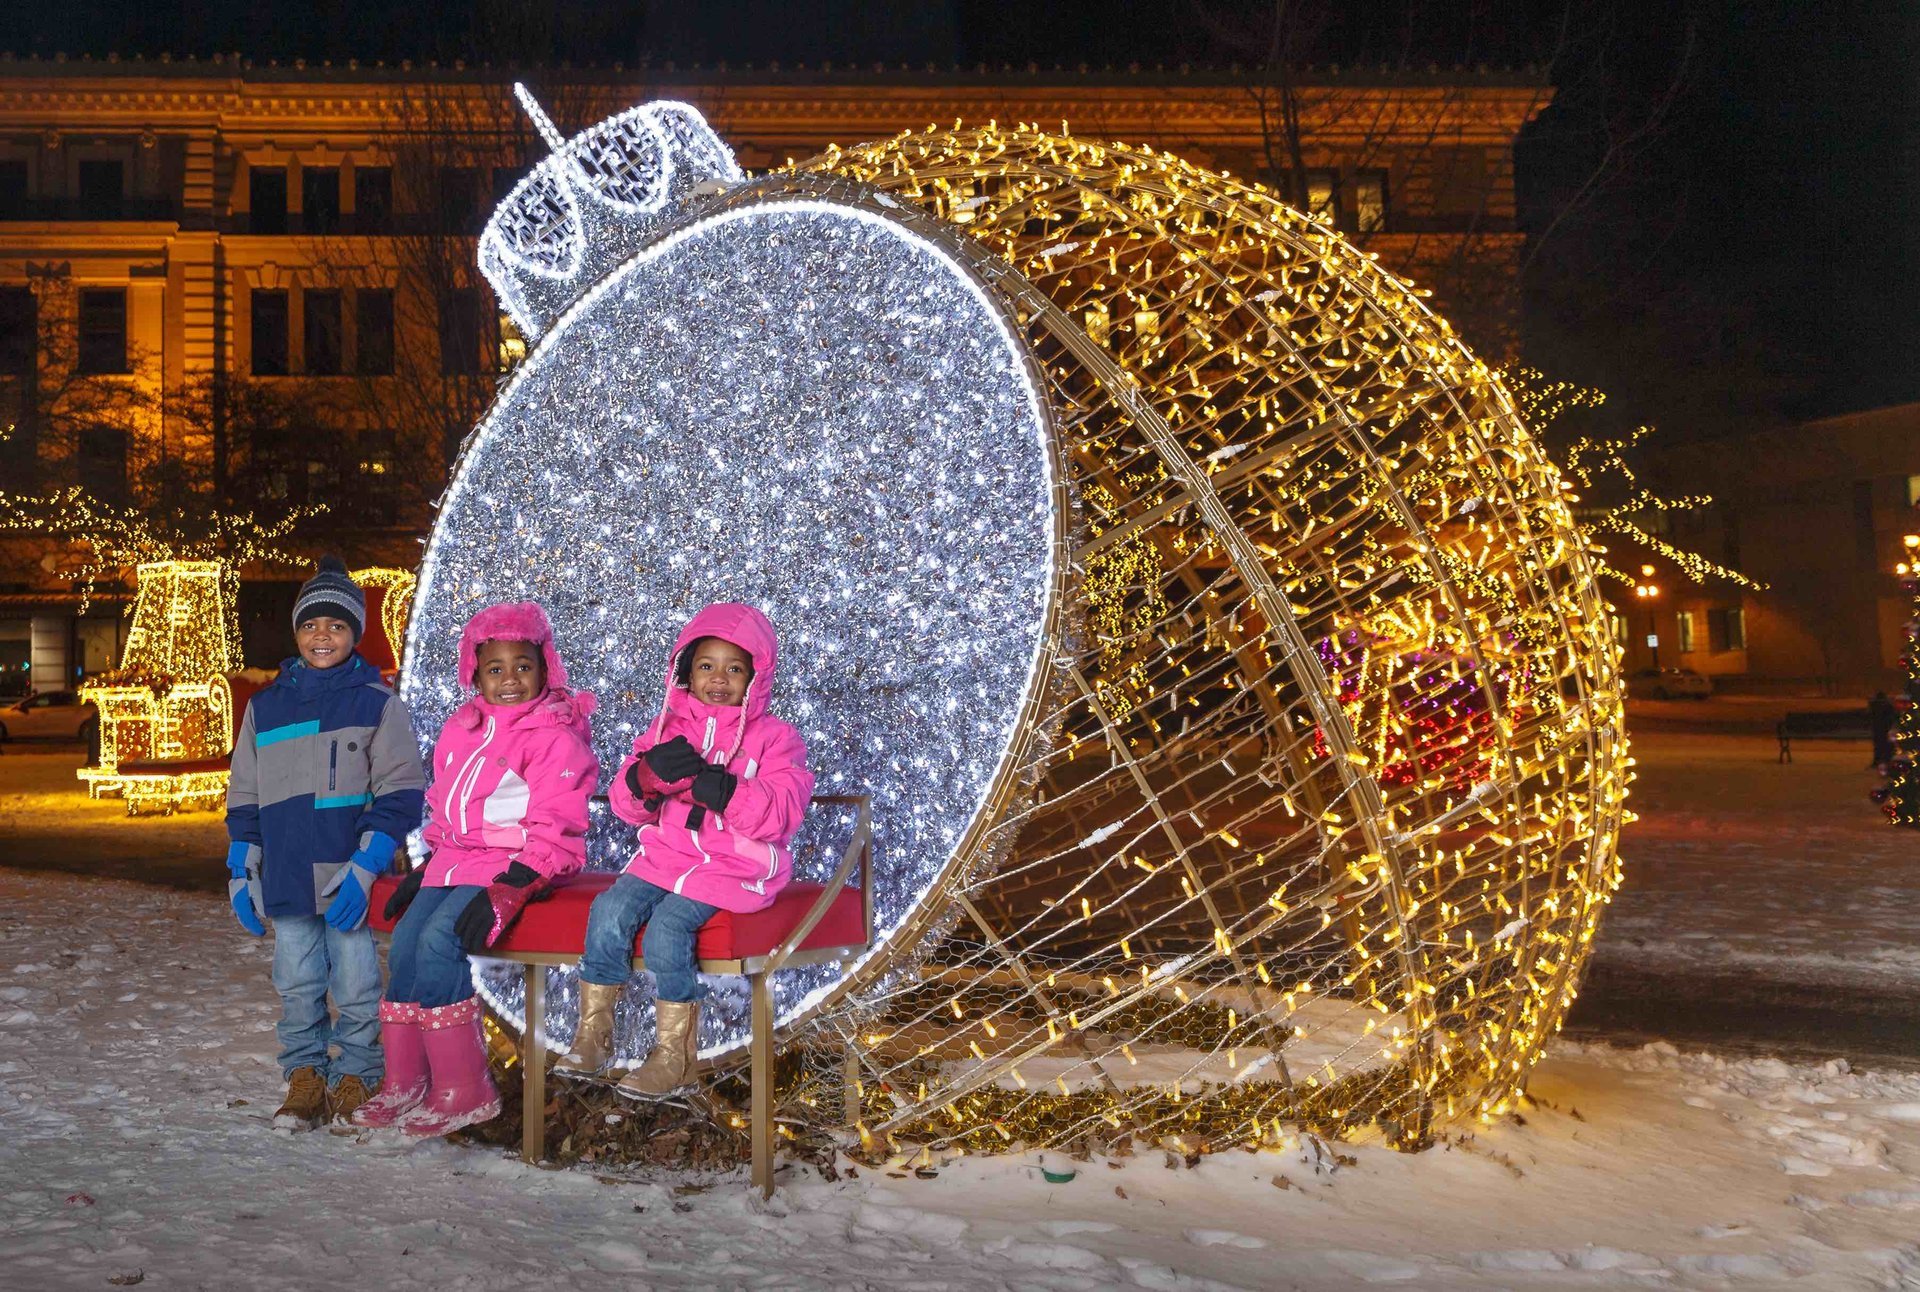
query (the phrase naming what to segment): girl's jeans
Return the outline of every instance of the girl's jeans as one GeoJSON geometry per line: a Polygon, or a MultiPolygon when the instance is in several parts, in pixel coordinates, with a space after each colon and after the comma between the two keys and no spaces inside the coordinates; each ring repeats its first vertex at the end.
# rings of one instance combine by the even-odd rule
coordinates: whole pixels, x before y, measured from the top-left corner
{"type": "Polygon", "coordinates": [[[624,985],[631,973],[632,950],[635,933],[645,924],[642,952],[647,968],[656,978],[657,1000],[691,1002],[705,995],[697,976],[696,937],[698,931],[720,908],[685,897],[631,875],[623,875],[594,901],[590,909],[580,976],[584,981],[602,985],[624,985]]]}
{"type": "Polygon", "coordinates": [[[276,1029],[281,1046],[278,1059],[284,1076],[301,1067],[315,1068],[331,1086],[347,1075],[356,1076],[370,1087],[379,1083],[384,1071],[377,1012],[380,995],[380,975],[377,952],[371,932],[365,926],[347,933],[330,927],[320,915],[274,916],[273,983],[282,1000],[282,1015],[276,1029]],[[328,1016],[329,990],[338,1019],[328,1016]],[[338,1046],[339,1058],[330,1058],[330,1046],[338,1046]]]}
{"type": "Polygon", "coordinates": [[[448,888],[422,887],[395,926],[389,951],[389,981],[386,997],[389,1001],[418,1004],[427,1008],[437,1008],[467,1000],[475,994],[467,955],[454,928],[457,919],[475,895],[485,891],[478,885],[465,885],[448,888]]]}

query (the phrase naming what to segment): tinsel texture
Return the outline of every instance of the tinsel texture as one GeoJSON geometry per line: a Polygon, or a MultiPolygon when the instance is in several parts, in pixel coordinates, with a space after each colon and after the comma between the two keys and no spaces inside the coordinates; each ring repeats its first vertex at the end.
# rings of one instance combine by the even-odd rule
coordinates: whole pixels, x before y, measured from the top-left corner
{"type": "MultiPolygon", "coordinates": [[[[599,283],[560,318],[501,396],[465,452],[430,541],[409,645],[406,695],[426,739],[462,698],[453,645],[466,618],[493,602],[533,598],[547,609],[575,685],[598,694],[597,751],[609,775],[659,710],[667,650],[680,627],[708,601],[747,601],[765,610],[782,637],[772,710],[801,729],[820,792],[873,798],[876,924],[883,947],[918,909],[996,796],[1028,695],[1037,687],[1057,571],[1052,436],[1023,352],[986,292],[902,224],[850,207],[795,197],[766,203],[740,199],[676,227],[599,283]]],[[[708,1054],[745,1040],[745,1000],[718,982],[702,1025],[708,1054]]],[[[839,980],[831,964],[777,975],[778,1014],[791,1021],[839,980]]],[[[800,840],[797,874],[821,878],[838,858],[834,834],[850,824],[821,810],[800,840]]],[[[649,1046],[652,993],[637,983],[621,1010],[620,1057],[634,1062],[649,1046]]],[[[632,855],[632,830],[603,820],[591,844],[595,867],[617,869],[632,855]]],[[[482,989],[509,1017],[518,1013],[519,983],[510,975],[484,972],[482,989]]],[[[554,984],[556,1031],[569,1036],[575,1005],[571,971],[554,984]]]]}

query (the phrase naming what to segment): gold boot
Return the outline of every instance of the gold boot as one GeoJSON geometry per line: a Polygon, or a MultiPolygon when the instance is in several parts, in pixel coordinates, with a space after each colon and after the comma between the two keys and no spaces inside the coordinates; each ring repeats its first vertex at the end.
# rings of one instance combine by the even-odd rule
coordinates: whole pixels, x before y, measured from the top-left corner
{"type": "Polygon", "coordinates": [[[623,988],[619,985],[605,985],[581,981],[579,1019],[571,1053],[555,1062],[554,1071],[582,1075],[596,1075],[606,1070],[612,1058],[616,1003],[623,988]]]}
{"type": "Polygon", "coordinates": [[[616,1092],[635,1099],[652,1099],[666,1096],[690,1083],[696,1067],[699,1026],[699,1002],[657,1001],[657,1042],[642,1067],[628,1074],[616,1087],[616,1092]]]}

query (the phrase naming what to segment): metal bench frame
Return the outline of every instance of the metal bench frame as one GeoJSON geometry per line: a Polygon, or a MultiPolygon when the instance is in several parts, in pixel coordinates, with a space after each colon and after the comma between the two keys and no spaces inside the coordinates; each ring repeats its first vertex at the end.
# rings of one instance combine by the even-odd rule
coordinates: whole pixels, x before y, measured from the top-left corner
{"type": "MultiPolygon", "coordinates": [[[[773,1192],[774,1140],[772,1061],[776,1037],[770,978],[779,969],[847,960],[865,952],[873,944],[874,930],[871,800],[867,795],[824,795],[812,797],[813,804],[856,808],[855,831],[832,877],[806,915],[775,949],[764,955],[698,962],[701,973],[746,976],[750,986],[750,1054],[752,1183],[764,1199],[773,1192]],[[859,944],[795,950],[821,921],[859,863],[865,941],[859,944]]],[[[525,987],[525,1015],[521,1047],[523,1118],[522,1158],[530,1164],[545,1159],[546,1056],[540,1039],[545,1023],[545,967],[575,965],[580,955],[530,954],[490,954],[487,958],[522,964],[525,987]]],[[[634,971],[645,969],[644,957],[635,956],[631,964],[634,971]]],[[[704,1075],[716,1066],[716,1060],[705,1060],[700,1067],[704,1075]]]]}

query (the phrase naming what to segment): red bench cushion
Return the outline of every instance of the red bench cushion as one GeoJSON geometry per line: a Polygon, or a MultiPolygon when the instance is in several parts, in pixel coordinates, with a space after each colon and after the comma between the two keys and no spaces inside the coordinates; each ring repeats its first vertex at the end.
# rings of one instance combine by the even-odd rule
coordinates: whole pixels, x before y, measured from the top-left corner
{"type": "Polygon", "coordinates": [[[187,760],[141,760],[118,763],[116,770],[120,775],[176,775],[225,772],[230,771],[230,756],[224,755],[212,758],[187,760]]]}
{"type": "MultiPolygon", "coordinates": [[[[547,899],[530,903],[493,950],[506,959],[519,954],[579,955],[583,950],[588,911],[592,900],[613,883],[617,875],[597,872],[577,875],[556,882],[547,899]]],[[[696,952],[701,961],[733,960],[770,953],[802,921],[824,888],[820,884],[795,881],[782,890],[770,906],[754,913],[720,912],[699,929],[696,952]]],[[[846,886],[799,949],[862,947],[867,943],[861,891],[846,886]]],[[[400,880],[392,875],[380,877],[371,894],[369,924],[377,930],[390,931],[395,922],[384,918],[385,901],[400,880]]],[[[640,956],[640,935],[635,935],[634,956],[640,956]]]]}

